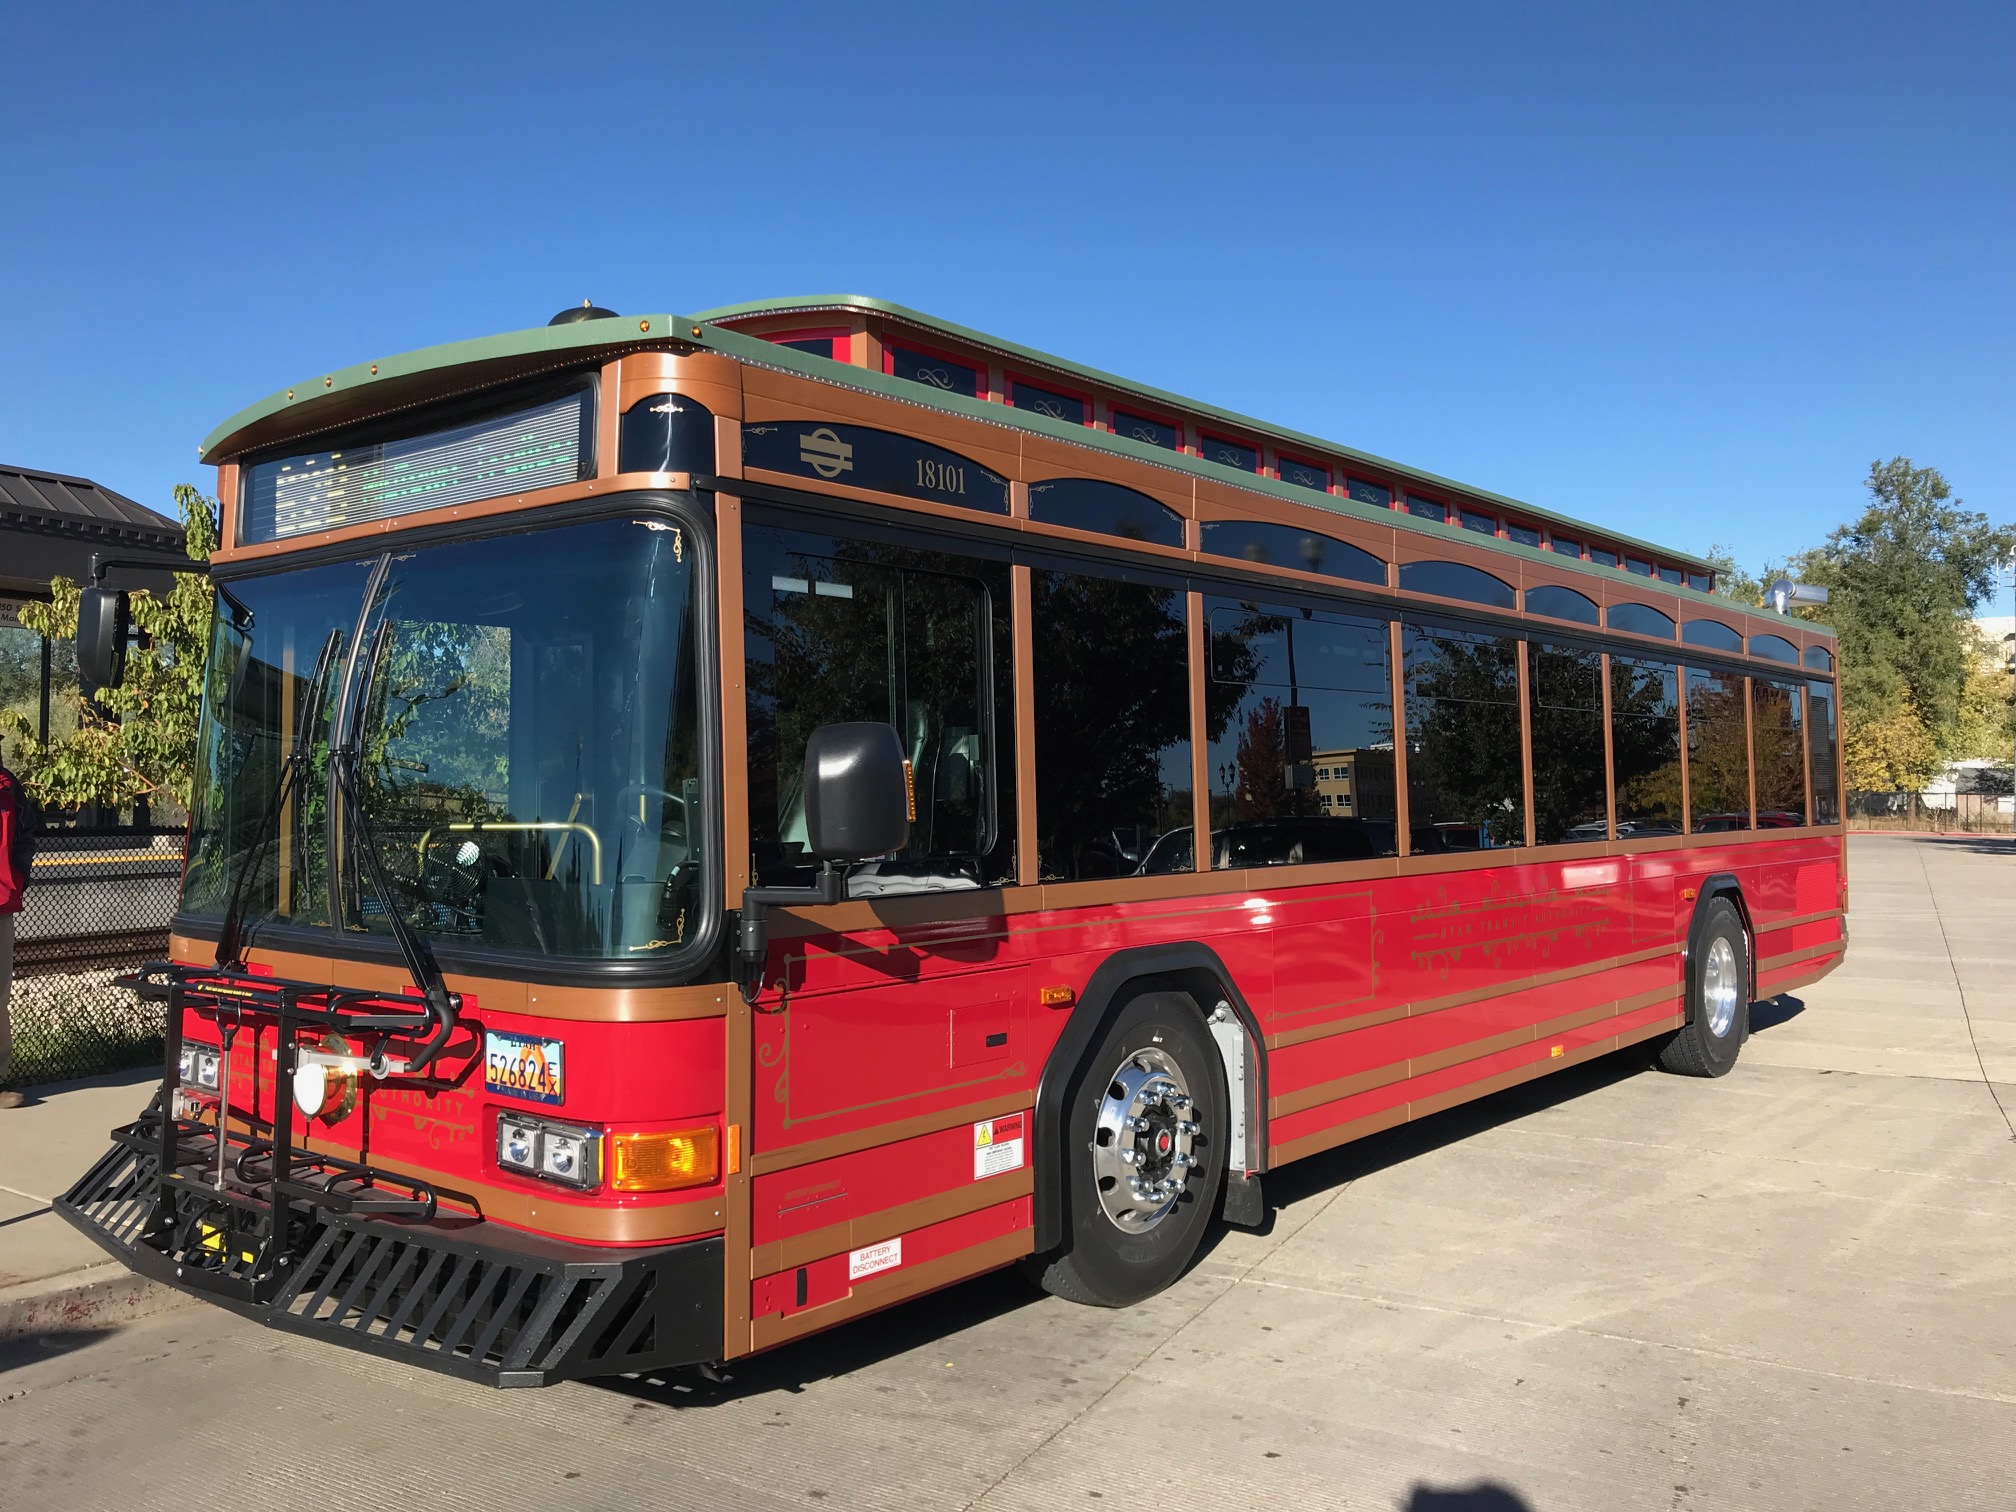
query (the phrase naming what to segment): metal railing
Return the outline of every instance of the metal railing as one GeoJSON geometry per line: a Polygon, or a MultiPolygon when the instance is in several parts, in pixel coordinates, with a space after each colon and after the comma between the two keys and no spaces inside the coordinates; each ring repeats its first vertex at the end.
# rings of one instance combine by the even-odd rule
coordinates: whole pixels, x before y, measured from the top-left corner
{"type": "Polygon", "coordinates": [[[14,975],[9,1008],[13,1035],[13,1061],[3,1080],[11,1087],[62,1080],[159,1062],[164,1050],[164,1020],[161,1005],[146,1003],[113,979],[165,954],[170,923],[178,901],[183,858],[183,832],[131,829],[112,833],[43,835],[17,921],[14,975]]]}
{"type": "Polygon", "coordinates": [[[1930,833],[2012,833],[2009,797],[1980,793],[1963,793],[1928,797],[1918,792],[1897,793],[1854,791],[1848,792],[1845,813],[1849,829],[1930,833]]]}

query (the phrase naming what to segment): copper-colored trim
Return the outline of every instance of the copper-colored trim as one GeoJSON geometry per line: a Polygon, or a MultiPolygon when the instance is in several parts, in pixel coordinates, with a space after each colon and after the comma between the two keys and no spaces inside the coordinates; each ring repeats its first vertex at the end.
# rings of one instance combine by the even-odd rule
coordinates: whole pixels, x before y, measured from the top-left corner
{"type": "Polygon", "coordinates": [[[766,1349],[903,1300],[920,1295],[1009,1264],[1031,1252],[1033,1229],[1023,1229],[911,1267],[896,1270],[856,1283],[849,1296],[826,1305],[788,1314],[772,1314],[756,1319],[752,1330],[755,1349],[766,1349]]]}
{"type": "Polygon", "coordinates": [[[1610,654],[1606,651],[1599,653],[1604,759],[1606,778],[1606,838],[1613,843],[1617,838],[1616,792],[1617,780],[1615,761],[1610,654]]]}
{"type": "Polygon", "coordinates": [[[1845,959],[1845,952],[1827,959],[1821,965],[1796,972],[1773,986],[1771,991],[1774,996],[1790,992],[1824,979],[1840,966],[1845,959]]]}
{"type": "Polygon", "coordinates": [[[1677,942],[1649,947],[1577,966],[1495,983],[1491,986],[1376,1010],[1369,1013],[1265,1036],[1267,1049],[1277,1050],[1353,1032],[1404,1017],[1416,1017],[1554,985],[1678,954],[1682,948],[1677,942]]]}
{"type": "Polygon", "coordinates": [[[1523,635],[1517,640],[1517,691],[1521,722],[1520,737],[1522,761],[1523,803],[1525,843],[1528,848],[1538,845],[1536,810],[1534,791],[1535,780],[1532,745],[1532,710],[1529,665],[1529,638],[1523,635]]]}
{"type": "Polygon", "coordinates": [[[1207,738],[1207,659],[1203,593],[1195,590],[1186,594],[1186,630],[1188,650],[1189,732],[1191,747],[1193,854],[1193,869],[1200,874],[1211,872],[1213,853],[1209,776],[1209,752],[1207,738]]]}
{"type": "MultiPolygon", "coordinates": [[[[778,909],[770,916],[773,940],[968,921],[955,938],[965,944],[1014,932],[1010,925],[988,931],[984,921],[1028,914],[1146,902],[1178,902],[1217,897],[1229,900],[1219,907],[1196,910],[1208,914],[1236,907],[1230,900],[1243,889],[1325,886],[1494,869],[1507,865],[1502,850],[1338,863],[1051,883],[1035,886],[850,902],[828,907],[778,909]]],[[[1841,839],[1842,827],[1835,825],[1654,838],[1546,848],[1538,859],[1550,862],[1644,855],[1702,848],[1786,843],[1808,839],[1841,839]]],[[[1076,930],[1083,922],[1068,921],[1039,928],[1076,930]]],[[[887,947],[862,947],[881,954],[887,947]]]]}
{"type": "Polygon", "coordinates": [[[236,539],[240,496],[240,463],[227,461],[219,466],[217,482],[219,510],[217,548],[212,554],[212,560],[220,559],[236,539]]]}
{"type": "Polygon", "coordinates": [[[596,477],[606,480],[616,475],[619,462],[619,445],[621,406],[614,401],[621,389],[620,378],[624,364],[620,358],[600,367],[599,398],[595,419],[596,477]]]}
{"type": "MultiPolygon", "coordinates": [[[[724,490],[716,496],[717,649],[722,742],[724,869],[724,900],[733,907],[751,881],[751,856],[743,837],[749,834],[746,719],[747,715],[741,498],[724,490]]],[[[745,1152],[740,1169],[724,1176],[723,1359],[736,1358],[752,1349],[749,1290],[734,1259],[751,1244],[754,1117],[753,1019],[738,990],[723,988],[726,1011],[723,1099],[725,1124],[742,1129],[745,1152]]],[[[725,475],[740,476],[740,422],[716,417],[717,464],[725,475]]]]}
{"type": "Polygon", "coordinates": [[[1846,940],[1837,939],[1769,957],[1760,957],[1757,968],[1759,975],[1808,960],[1844,952],[1846,947],[1846,940]]]}
{"type": "Polygon", "coordinates": [[[1024,563],[1010,567],[1012,658],[1012,694],[1017,781],[1015,799],[1017,880],[1022,886],[1034,888],[1042,880],[1038,846],[1033,629],[1033,570],[1024,563]]]}
{"type": "Polygon", "coordinates": [[[1391,717],[1394,752],[1396,797],[1396,844],[1399,858],[1404,861],[1411,857],[1411,823],[1407,757],[1408,735],[1405,702],[1405,675],[1400,621],[1396,619],[1389,622],[1389,678],[1391,689],[1391,717]]]}
{"type": "Polygon", "coordinates": [[[1417,1102],[1404,1104],[1288,1142],[1270,1144],[1271,1164],[1275,1169],[1290,1162],[1511,1087],[1563,1068],[1602,1056],[1680,1027],[1686,1019],[1682,1012],[1658,1021],[1566,1052],[1562,1057],[1541,1059],[1417,1102]]]}
{"type": "Polygon", "coordinates": [[[1034,1167],[1008,1172],[751,1249],[746,1279],[754,1279],[899,1235],[1034,1193],[1034,1167]]]}
{"type": "MultiPolygon", "coordinates": [[[[684,1021],[723,1017],[734,989],[715,982],[663,987],[570,987],[453,972],[445,976],[449,990],[476,998],[476,1016],[504,1013],[574,1021],[635,1023],[684,1021]]],[[[398,993],[411,984],[403,965],[267,948],[256,944],[247,952],[251,962],[271,968],[280,978],[398,993]]],[[[215,943],[190,936],[170,935],[169,952],[172,959],[203,962],[214,958],[215,943]]]]}
{"type": "Polygon", "coordinates": [[[1806,686],[1796,681],[1792,687],[1792,696],[1799,701],[1800,723],[1802,739],[1802,759],[1801,768],[1802,788],[1805,794],[1804,819],[1809,826],[1815,821],[1816,809],[1811,779],[1811,730],[1812,712],[1806,686]]]}
{"type": "Polygon", "coordinates": [[[871,1148],[1031,1108],[1032,1092],[1013,1091],[939,1112],[879,1124],[867,1129],[803,1142],[771,1150],[755,1151],[745,1159],[745,1168],[753,1175],[764,1175],[871,1148]]]}
{"type": "Polygon", "coordinates": [[[1754,831],[1757,827],[1756,776],[1753,699],[1755,679],[1745,675],[1743,700],[1746,726],[1746,755],[1748,783],[1750,828],[1754,831]]]}
{"type": "Polygon", "coordinates": [[[1688,669],[1684,663],[1676,664],[1677,724],[1681,782],[1682,836],[1692,836],[1692,817],[1688,706],[1689,702],[1688,669]]]}
{"type": "Polygon", "coordinates": [[[1760,935],[1798,926],[1841,918],[1844,911],[1837,908],[1800,915],[1760,921],[1755,924],[1755,932],[1760,935]]]}

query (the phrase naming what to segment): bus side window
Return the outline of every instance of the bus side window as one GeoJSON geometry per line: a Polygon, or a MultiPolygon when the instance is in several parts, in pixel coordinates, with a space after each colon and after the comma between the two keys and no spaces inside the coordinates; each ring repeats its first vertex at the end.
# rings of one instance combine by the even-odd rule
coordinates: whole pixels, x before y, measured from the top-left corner
{"type": "Polygon", "coordinates": [[[1518,689],[1517,638],[1409,622],[1403,626],[1408,754],[1409,821],[1413,854],[1522,846],[1525,842],[1523,755],[1518,689]]]}
{"type": "Polygon", "coordinates": [[[820,725],[851,720],[887,722],[897,730],[911,765],[916,811],[908,845],[895,855],[859,863],[849,875],[852,897],[998,886],[1014,879],[1012,742],[1002,743],[995,732],[1008,727],[1009,654],[1007,569],[1003,563],[753,526],[744,542],[750,822],[753,867],[760,885],[804,885],[816,868],[806,844],[803,761],[806,740],[820,725]]]}
{"type": "Polygon", "coordinates": [[[1032,571],[1036,758],[1036,818],[1042,874],[1048,881],[1135,875],[1153,858],[1159,870],[1180,846],[1175,840],[1157,850],[1157,841],[1192,822],[1192,791],[1185,594],[1179,588],[1090,571],[1062,572],[1038,568],[1032,571]]]}

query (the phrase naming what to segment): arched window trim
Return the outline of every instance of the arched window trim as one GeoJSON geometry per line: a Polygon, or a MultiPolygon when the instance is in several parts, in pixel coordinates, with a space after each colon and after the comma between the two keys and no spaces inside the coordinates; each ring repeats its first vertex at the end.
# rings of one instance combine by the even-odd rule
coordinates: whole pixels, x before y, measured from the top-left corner
{"type": "Polygon", "coordinates": [[[1424,558],[1400,563],[1396,577],[1398,587],[1403,590],[1450,602],[1473,603],[1496,609],[1511,611],[1517,608],[1517,595],[1511,583],[1484,569],[1465,562],[1447,559],[1424,558]],[[1497,585],[1503,592],[1503,599],[1472,594],[1456,594],[1408,585],[1407,578],[1411,570],[1421,568],[1448,568],[1497,585]]]}

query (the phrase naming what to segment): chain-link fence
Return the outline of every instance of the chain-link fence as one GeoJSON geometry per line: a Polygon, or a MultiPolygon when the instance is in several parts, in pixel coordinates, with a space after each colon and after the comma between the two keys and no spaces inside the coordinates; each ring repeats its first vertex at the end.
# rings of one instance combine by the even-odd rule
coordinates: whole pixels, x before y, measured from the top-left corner
{"type": "Polygon", "coordinates": [[[183,833],[133,830],[119,833],[46,835],[41,842],[16,926],[15,968],[10,1005],[14,1055],[5,1082],[16,1086],[74,1078],[157,1061],[163,1051],[162,1009],[113,984],[113,977],[166,954],[168,928],[179,896],[183,833]]]}
{"type": "Polygon", "coordinates": [[[1897,793],[1852,791],[1847,795],[1846,814],[1851,829],[1908,831],[1935,833],[2012,833],[2011,798],[1990,793],[1936,794],[1929,798],[1918,791],[1897,793]]]}

